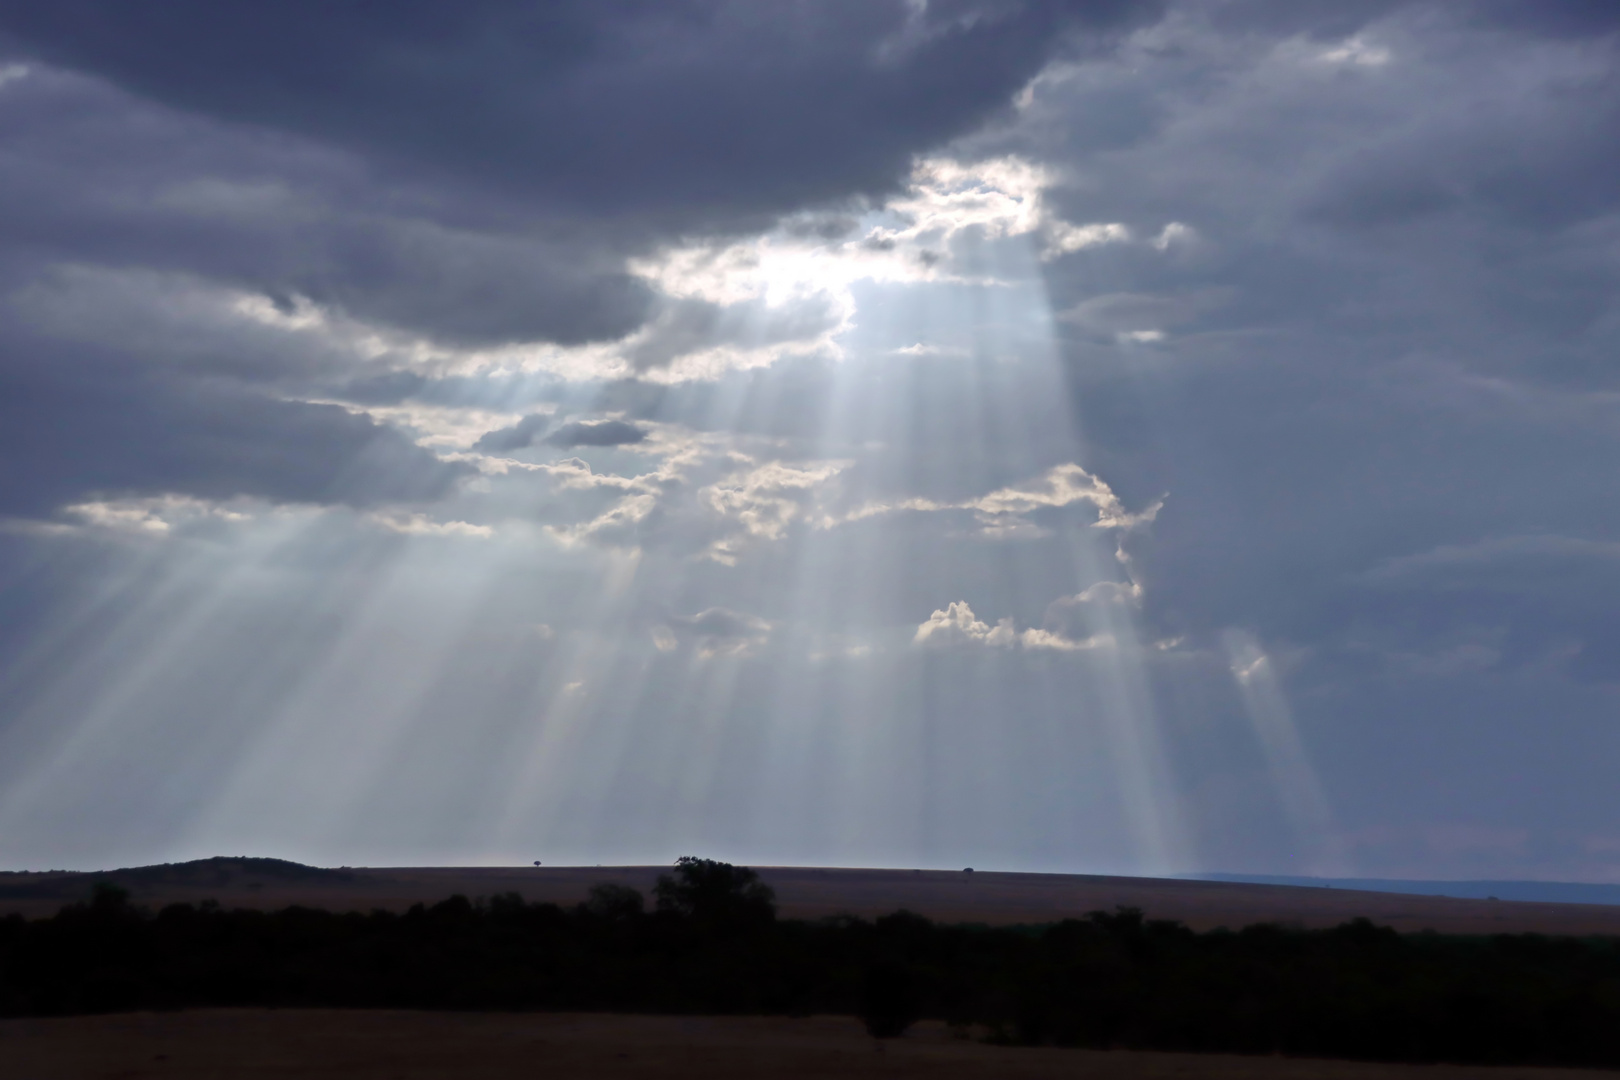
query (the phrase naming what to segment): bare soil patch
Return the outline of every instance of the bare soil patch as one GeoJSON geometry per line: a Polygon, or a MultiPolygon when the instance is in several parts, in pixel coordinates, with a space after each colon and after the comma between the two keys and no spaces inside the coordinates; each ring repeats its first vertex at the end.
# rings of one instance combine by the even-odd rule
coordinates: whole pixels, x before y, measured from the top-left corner
{"type": "Polygon", "coordinates": [[[0,1075],[10,1080],[60,1080],[239,1077],[254,1080],[426,1080],[443,1077],[531,1078],[768,1077],[1092,1078],[1210,1080],[1471,1080],[1574,1080],[1620,1073],[1519,1067],[1416,1066],[1296,1059],[991,1046],[954,1037],[940,1024],[921,1024],[904,1038],[877,1042],[849,1018],[664,1017],[587,1014],[474,1014],[317,1010],[199,1010],[186,1012],[0,1021],[0,1075]]]}

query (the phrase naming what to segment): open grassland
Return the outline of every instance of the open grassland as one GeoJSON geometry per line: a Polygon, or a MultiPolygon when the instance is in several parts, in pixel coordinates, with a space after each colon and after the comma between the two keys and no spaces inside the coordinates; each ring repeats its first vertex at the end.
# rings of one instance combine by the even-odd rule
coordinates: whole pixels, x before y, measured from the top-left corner
{"type": "MultiPolygon", "coordinates": [[[[1140,908],[1151,918],[1176,920],[1198,930],[1276,922],[1312,928],[1332,927],[1360,916],[1407,933],[1427,929],[1456,934],[1534,933],[1620,936],[1620,906],[1474,900],[1306,887],[1105,876],[921,870],[759,867],[760,878],[775,890],[778,913],[785,919],[812,919],[844,913],[869,918],[904,908],[943,923],[974,922],[996,925],[1048,923],[1121,906],[1140,908]]],[[[0,914],[18,912],[34,918],[54,914],[63,904],[84,901],[97,881],[112,881],[131,892],[133,903],[155,909],[170,903],[216,900],[223,906],[272,910],[297,905],[336,911],[403,910],[418,902],[431,904],[457,893],[473,898],[517,892],[527,900],[571,905],[584,899],[592,885],[614,882],[650,894],[663,867],[467,867],[322,869],[275,861],[222,859],[102,873],[0,873],[0,914]]]]}

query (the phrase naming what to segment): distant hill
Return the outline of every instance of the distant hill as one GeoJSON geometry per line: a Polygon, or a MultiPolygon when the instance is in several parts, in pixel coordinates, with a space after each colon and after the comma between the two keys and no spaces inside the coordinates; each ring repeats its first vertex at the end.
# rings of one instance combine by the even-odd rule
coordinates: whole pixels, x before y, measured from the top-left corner
{"type": "Polygon", "coordinates": [[[1184,880],[1347,889],[1386,893],[1511,901],[1620,905],[1620,884],[1609,884],[1520,880],[1424,880],[1368,878],[1338,878],[1252,874],[1209,873],[1177,876],[1184,880]]]}
{"type": "Polygon", "coordinates": [[[254,888],[269,884],[340,883],[351,879],[349,872],[308,866],[272,857],[221,857],[103,871],[56,871],[44,873],[0,872],[0,900],[79,897],[99,882],[109,882],[140,892],[174,887],[208,889],[254,888]]]}
{"type": "Polygon", "coordinates": [[[305,881],[345,881],[352,875],[345,871],[314,867],[287,860],[263,857],[218,857],[90,873],[87,877],[127,880],[146,884],[225,885],[244,877],[282,882],[305,881]]]}

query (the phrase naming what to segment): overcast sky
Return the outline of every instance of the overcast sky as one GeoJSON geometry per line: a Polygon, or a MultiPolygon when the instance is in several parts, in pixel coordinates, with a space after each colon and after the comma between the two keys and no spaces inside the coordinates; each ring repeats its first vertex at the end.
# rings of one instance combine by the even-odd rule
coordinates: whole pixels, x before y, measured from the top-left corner
{"type": "Polygon", "coordinates": [[[1620,880],[1620,7],[1606,0],[1074,0],[466,0],[440,2],[0,0],[0,866],[89,868],[237,853],[341,864],[663,862],[685,853],[743,862],[1132,873],[1215,871],[1620,880]]]}

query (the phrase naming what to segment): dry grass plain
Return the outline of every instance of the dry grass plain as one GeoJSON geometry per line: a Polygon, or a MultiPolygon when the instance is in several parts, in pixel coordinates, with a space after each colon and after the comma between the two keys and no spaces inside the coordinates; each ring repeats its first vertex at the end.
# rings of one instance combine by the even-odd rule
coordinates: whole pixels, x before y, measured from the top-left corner
{"type": "Polygon", "coordinates": [[[1028,1080],[1039,1078],[1146,1080],[1574,1080],[1620,1073],[1517,1067],[1416,1066],[1297,1059],[991,1046],[954,1037],[939,1024],[920,1024],[903,1039],[876,1042],[849,1018],[660,1017],[577,1014],[470,1014],[316,1010],[199,1010],[186,1012],[0,1021],[0,1075],[7,1080],[102,1080],[236,1078],[246,1080],[436,1080],[440,1078],[705,1078],[703,1079],[851,1077],[1028,1080]]]}
{"type": "MultiPolygon", "coordinates": [[[[1149,917],[1178,920],[1198,930],[1270,921],[1324,928],[1361,916],[1402,931],[1620,935],[1620,906],[1474,900],[1308,887],[1079,875],[874,869],[758,867],[762,879],[776,890],[780,915],[791,919],[843,914],[871,917],[904,908],[943,922],[1044,923],[1123,905],[1142,908],[1149,917]]],[[[92,875],[77,873],[0,873],[0,914],[16,911],[34,917],[52,914],[63,904],[86,899],[94,881],[109,878],[131,890],[137,903],[155,908],[167,903],[216,900],[227,907],[275,909],[295,904],[337,910],[401,910],[417,902],[434,903],[458,892],[473,898],[517,891],[527,900],[575,904],[597,883],[615,882],[649,893],[664,867],[479,867],[294,869],[276,872],[274,867],[243,870],[241,864],[220,860],[92,875]]]]}

